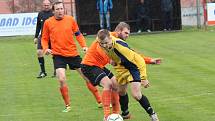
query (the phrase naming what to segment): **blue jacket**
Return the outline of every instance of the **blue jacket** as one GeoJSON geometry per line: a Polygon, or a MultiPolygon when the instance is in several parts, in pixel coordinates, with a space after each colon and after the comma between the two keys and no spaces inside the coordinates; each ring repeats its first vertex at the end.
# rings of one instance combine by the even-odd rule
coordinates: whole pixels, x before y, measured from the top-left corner
{"type": "Polygon", "coordinates": [[[112,0],[97,0],[97,4],[96,2],[97,6],[97,10],[99,10],[99,13],[106,13],[113,8],[112,0]]]}

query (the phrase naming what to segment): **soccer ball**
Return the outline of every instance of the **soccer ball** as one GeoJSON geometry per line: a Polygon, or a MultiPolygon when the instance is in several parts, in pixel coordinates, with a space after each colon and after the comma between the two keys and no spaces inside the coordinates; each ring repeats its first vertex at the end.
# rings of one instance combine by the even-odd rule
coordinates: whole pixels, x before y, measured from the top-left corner
{"type": "Polygon", "coordinates": [[[112,114],[108,116],[106,121],[123,121],[123,119],[120,114],[112,114]]]}

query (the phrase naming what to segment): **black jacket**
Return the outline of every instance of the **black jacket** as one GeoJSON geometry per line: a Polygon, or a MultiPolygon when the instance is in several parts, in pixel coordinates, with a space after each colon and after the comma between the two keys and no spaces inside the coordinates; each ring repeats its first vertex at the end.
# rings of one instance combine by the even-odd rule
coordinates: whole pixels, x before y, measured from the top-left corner
{"type": "Polygon", "coordinates": [[[46,19],[47,19],[52,16],[53,16],[53,12],[51,10],[49,11],[42,11],[38,13],[37,22],[36,29],[35,38],[38,38],[40,31],[42,32],[43,25],[46,19]]]}
{"type": "Polygon", "coordinates": [[[150,5],[149,7],[149,1],[148,0],[144,0],[144,3],[139,3],[137,6],[136,13],[137,17],[148,16],[149,16],[150,11],[149,10],[150,5]]]}

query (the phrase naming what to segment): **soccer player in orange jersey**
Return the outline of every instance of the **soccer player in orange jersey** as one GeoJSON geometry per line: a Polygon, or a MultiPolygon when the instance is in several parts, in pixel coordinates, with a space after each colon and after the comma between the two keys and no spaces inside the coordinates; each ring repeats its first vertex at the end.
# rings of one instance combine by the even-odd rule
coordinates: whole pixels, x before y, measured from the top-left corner
{"type": "MultiPolygon", "coordinates": [[[[63,111],[63,112],[67,112],[71,110],[70,105],[70,98],[69,93],[68,86],[66,83],[66,73],[65,75],[66,66],[69,65],[70,70],[75,70],[79,72],[83,78],[87,80],[87,78],[83,76],[83,75],[80,68],[81,64],[81,59],[77,50],[77,48],[75,42],[73,38],[74,34],[76,37],[76,39],[84,51],[88,50],[87,49],[85,39],[79,30],[79,28],[76,22],[72,16],[64,15],[65,14],[64,10],[64,4],[61,2],[55,2],[52,7],[54,14],[54,16],[50,18],[45,21],[43,30],[42,35],[42,44],[45,54],[51,54],[53,55],[54,65],[56,70],[57,78],[60,84],[60,91],[62,95],[66,107],[63,111]],[[51,44],[51,49],[48,48],[48,47],[49,39],[51,44]]],[[[89,82],[88,85],[92,85],[89,82]]],[[[94,85],[90,87],[94,88],[94,85]]]]}
{"type": "Polygon", "coordinates": [[[88,50],[83,59],[81,68],[83,73],[90,81],[94,86],[100,85],[103,87],[102,98],[103,107],[104,115],[104,121],[106,120],[106,119],[110,114],[111,113],[109,105],[112,104],[112,113],[120,114],[119,113],[120,111],[119,98],[117,90],[117,84],[115,76],[113,75],[111,71],[106,68],[105,69],[105,65],[109,63],[111,61],[108,56],[104,53],[100,47],[96,39],[91,45],[88,50]]]}

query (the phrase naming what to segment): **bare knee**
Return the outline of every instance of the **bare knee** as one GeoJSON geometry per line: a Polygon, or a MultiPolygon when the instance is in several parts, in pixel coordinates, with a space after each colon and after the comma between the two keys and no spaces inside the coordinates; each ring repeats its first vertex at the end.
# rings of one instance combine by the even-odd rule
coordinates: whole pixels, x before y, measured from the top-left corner
{"type": "Polygon", "coordinates": [[[127,85],[120,85],[118,89],[119,95],[122,96],[126,95],[127,93],[127,85]]]}
{"type": "Polygon", "coordinates": [[[123,96],[127,94],[126,90],[120,90],[119,93],[120,96],[123,96]]]}
{"type": "Polygon", "coordinates": [[[112,90],[113,84],[111,80],[106,76],[103,78],[102,78],[101,82],[99,83],[103,86],[104,90],[112,90]]]}
{"type": "Polygon", "coordinates": [[[134,92],[133,94],[132,92],[132,96],[136,101],[137,99],[137,101],[141,99],[142,95],[142,94],[138,92],[134,92]]]}
{"type": "Polygon", "coordinates": [[[59,81],[61,87],[65,86],[66,84],[66,77],[58,77],[58,81],[59,81]]]}
{"type": "Polygon", "coordinates": [[[131,93],[134,99],[139,100],[140,100],[142,96],[141,89],[141,83],[137,82],[132,82],[131,85],[131,93]]]}
{"type": "Polygon", "coordinates": [[[37,56],[39,57],[43,57],[43,51],[40,49],[38,49],[37,52],[37,56]]]}

